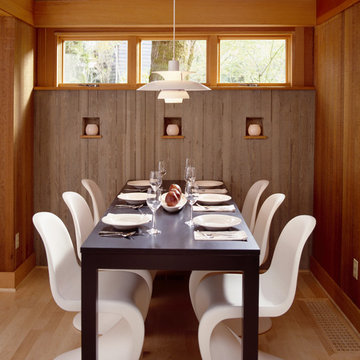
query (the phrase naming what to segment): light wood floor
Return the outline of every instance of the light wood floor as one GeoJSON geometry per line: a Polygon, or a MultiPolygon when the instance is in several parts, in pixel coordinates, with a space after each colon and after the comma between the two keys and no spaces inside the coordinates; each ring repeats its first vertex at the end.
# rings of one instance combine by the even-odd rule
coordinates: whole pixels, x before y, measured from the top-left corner
{"type": "MultiPolygon", "coordinates": [[[[0,292],[0,360],[48,360],[68,350],[80,346],[80,333],[72,327],[73,313],[64,312],[53,301],[49,286],[47,268],[35,268],[25,280],[21,283],[16,292],[0,292]]],[[[188,296],[187,273],[171,275],[163,275],[155,279],[153,296],[148,316],[146,322],[146,336],[143,355],[144,360],[157,360],[161,359],[184,360],[200,359],[197,343],[197,321],[193,313],[188,296]]],[[[327,296],[309,272],[303,272],[299,275],[297,296],[292,307],[285,315],[273,320],[273,327],[269,332],[259,337],[259,345],[260,349],[287,360],[360,360],[359,352],[353,353],[337,353],[329,354],[323,344],[317,330],[304,312],[302,304],[304,299],[323,299],[327,296]]]]}

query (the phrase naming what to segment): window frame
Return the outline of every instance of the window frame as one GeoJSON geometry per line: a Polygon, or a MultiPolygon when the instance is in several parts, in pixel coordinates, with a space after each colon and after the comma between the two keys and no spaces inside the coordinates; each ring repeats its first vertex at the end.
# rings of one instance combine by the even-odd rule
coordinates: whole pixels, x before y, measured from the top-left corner
{"type": "MultiPolygon", "coordinates": [[[[202,29],[198,34],[195,30],[188,31],[180,29],[177,32],[175,40],[206,40],[206,80],[205,85],[215,89],[238,88],[249,86],[275,88],[288,87],[292,87],[294,67],[293,55],[294,49],[294,37],[295,33],[294,29],[285,29],[282,31],[271,31],[271,29],[264,31],[251,30],[251,31],[242,30],[234,31],[210,29],[202,29]],[[286,83],[253,83],[249,84],[231,83],[220,83],[220,44],[221,40],[241,40],[244,39],[257,39],[261,40],[278,39],[286,40],[286,83]]],[[[170,41],[173,39],[172,34],[168,31],[163,32],[140,30],[141,31],[91,32],[54,32],[57,41],[56,62],[56,73],[54,81],[57,87],[66,88],[91,88],[136,89],[144,84],[141,81],[141,40],[166,40],[170,41]],[[127,75],[127,83],[87,83],[81,84],[63,83],[63,60],[64,42],[69,40],[81,41],[92,40],[122,40],[128,42],[127,75]]]]}

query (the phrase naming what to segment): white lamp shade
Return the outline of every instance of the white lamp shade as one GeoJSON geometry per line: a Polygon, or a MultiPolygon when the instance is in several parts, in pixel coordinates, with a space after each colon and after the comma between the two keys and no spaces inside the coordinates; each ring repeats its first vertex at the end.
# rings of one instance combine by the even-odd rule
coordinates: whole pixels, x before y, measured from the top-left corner
{"type": "Polygon", "coordinates": [[[164,99],[164,102],[167,103],[182,103],[183,101],[183,99],[181,98],[172,98],[168,99],[164,99]]]}
{"type": "Polygon", "coordinates": [[[159,99],[169,100],[170,99],[189,99],[189,95],[186,91],[182,90],[164,90],[159,93],[158,98],[159,99]]]}

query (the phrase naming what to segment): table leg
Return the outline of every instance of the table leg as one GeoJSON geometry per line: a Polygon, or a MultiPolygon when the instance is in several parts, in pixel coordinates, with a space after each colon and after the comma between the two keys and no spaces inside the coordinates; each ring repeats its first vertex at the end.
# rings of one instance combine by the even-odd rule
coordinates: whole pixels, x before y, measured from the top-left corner
{"type": "Polygon", "coordinates": [[[255,258],[251,265],[244,269],[243,278],[243,289],[244,309],[243,332],[243,359],[250,360],[258,360],[258,313],[259,291],[259,271],[258,258],[255,258]]]}
{"type": "Polygon", "coordinates": [[[91,260],[83,252],[82,258],[81,301],[81,325],[82,353],[81,360],[95,360],[98,358],[97,333],[97,305],[98,283],[98,272],[96,268],[91,265],[91,260]]]}

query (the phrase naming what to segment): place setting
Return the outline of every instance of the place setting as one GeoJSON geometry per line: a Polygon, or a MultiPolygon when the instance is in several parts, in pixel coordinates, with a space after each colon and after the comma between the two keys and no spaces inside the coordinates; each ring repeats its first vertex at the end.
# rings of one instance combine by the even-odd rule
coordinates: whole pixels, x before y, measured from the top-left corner
{"type": "Polygon", "coordinates": [[[161,190],[162,178],[166,172],[164,163],[159,160],[159,170],[155,170],[150,172],[149,180],[134,180],[128,181],[127,186],[133,186],[135,189],[144,190],[140,192],[121,192],[116,198],[126,203],[115,204],[115,208],[124,209],[138,210],[140,213],[109,213],[102,218],[102,222],[116,230],[110,230],[104,229],[99,232],[99,236],[115,236],[131,238],[133,236],[139,234],[144,234],[146,233],[139,228],[151,222],[152,222],[152,227],[146,231],[152,235],[162,232],[155,227],[155,212],[160,207],[161,201],[161,190]],[[141,209],[147,205],[153,214],[146,214],[141,211],[141,209]]]}
{"type": "Polygon", "coordinates": [[[199,212],[235,212],[235,206],[232,204],[225,204],[233,198],[231,196],[223,194],[199,194],[199,196],[196,204],[194,207],[194,211],[199,212]]]}
{"type": "MultiPolygon", "coordinates": [[[[139,207],[137,208],[141,208],[140,204],[144,205],[146,202],[148,196],[147,193],[150,188],[156,189],[161,187],[163,177],[166,173],[165,165],[164,161],[160,160],[158,164],[158,170],[154,170],[150,172],[149,180],[131,180],[127,182],[127,186],[131,186],[131,188],[125,188],[117,197],[125,202],[129,205],[134,205],[139,207]]],[[[122,207],[121,203],[118,207],[122,207]]],[[[126,207],[124,203],[124,207],[126,207]]]]}
{"type": "Polygon", "coordinates": [[[195,240],[232,240],[247,241],[247,236],[245,231],[234,229],[243,221],[239,217],[222,214],[206,214],[193,217],[193,211],[209,212],[234,212],[236,207],[232,204],[223,204],[232,200],[231,196],[224,194],[208,194],[200,193],[201,187],[208,186],[218,186],[224,184],[219,181],[196,181],[196,171],[191,160],[187,159],[185,167],[185,179],[186,183],[184,196],[190,206],[190,219],[184,223],[191,227],[198,227],[205,230],[194,230],[194,236],[195,240]]]}
{"type": "Polygon", "coordinates": [[[206,230],[194,230],[194,240],[227,240],[234,241],[232,240],[247,241],[247,236],[244,230],[237,230],[233,227],[240,225],[242,220],[239,218],[234,216],[218,214],[208,214],[204,215],[196,216],[193,220],[195,226],[202,228],[206,230]]]}

